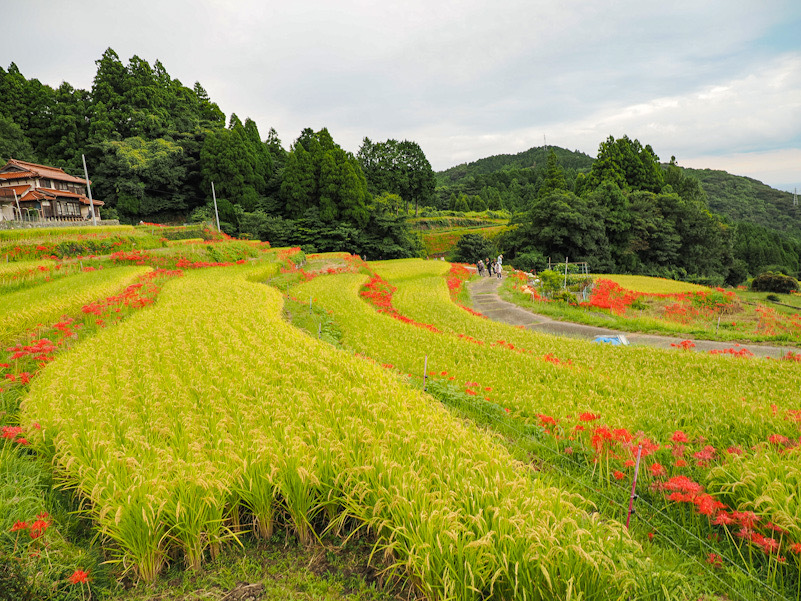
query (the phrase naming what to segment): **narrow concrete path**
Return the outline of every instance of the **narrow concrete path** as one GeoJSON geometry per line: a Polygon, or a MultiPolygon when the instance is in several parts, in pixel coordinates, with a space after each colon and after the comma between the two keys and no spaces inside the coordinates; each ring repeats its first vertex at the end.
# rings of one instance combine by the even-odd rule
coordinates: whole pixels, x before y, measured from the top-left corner
{"type": "MultiPolygon", "coordinates": [[[[502,280],[495,277],[485,277],[469,283],[468,290],[471,296],[472,308],[490,319],[516,326],[523,326],[530,330],[548,334],[591,340],[598,336],[609,336],[624,335],[632,345],[644,345],[668,349],[684,340],[689,339],[695,343],[695,350],[704,352],[715,349],[721,350],[736,347],[735,342],[723,342],[629,332],[575,323],[554,320],[546,316],[535,313],[500,298],[497,292],[502,280]]],[[[751,343],[739,344],[739,348],[746,348],[756,356],[779,358],[789,350],[798,351],[795,347],[782,347],[751,343]]]]}

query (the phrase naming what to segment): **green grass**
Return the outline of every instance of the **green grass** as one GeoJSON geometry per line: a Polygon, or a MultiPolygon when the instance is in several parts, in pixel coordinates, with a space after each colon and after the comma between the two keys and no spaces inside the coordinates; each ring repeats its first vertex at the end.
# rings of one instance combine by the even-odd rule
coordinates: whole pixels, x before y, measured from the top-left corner
{"type": "MultiPolygon", "coordinates": [[[[723,315],[718,326],[717,317],[698,318],[686,323],[660,318],[660,310],[672,301],[644,299],[646,310],[628,309],[625,315],[616,315],[607,310],[592,309],[569,305],[564,302],[544,302],[532,299],[530,294],[520,290],[520,282],[508,277],[499,290],[499,297],[531,311],[558,320],[624,331],[684,338],[690,338],[737,343],[757,342],[778,344],[785,347],[801,346],[801,331],[796,330],[795,334],[786,332],[758,333],[752,325],[757,321],[753,305],[756,301],[770,309],[774,309],[788,318],[801,311],[763,301],[766,294],[737,291],[737,295],[751,305],[745,304],[737,314],[723,315]]],[[[678,291],[685,283],[676,281],[678,291]]],[[[798,296],[786,300],[798,303],[798,296]]],[[[665,285],[660,285],[662,290],[668,289],[665,285]]],[[[662,292],[659,294],[671,294],[674,292],[662,292]]]]}
{"type": "Polygon", "coordinates": [[[324,540],[319,547],[309,548],[299,545],[291,534],[282,530],[275,533],[271,539],[257,544],[246,541],[244,547],[227,550],[217,559],[208,563],[200,573],[187,571],[179,565],[172,566],[153,586],[114,591],[114,598],[120,601],[191,600],[219,599],[227,593],[234,595],[238,591],[251,590],[256,598],[275,601],[389,601],[409,597],[396,584],[384,582],[377,573],[376,566],[369,566],[370,544],[357,536],[342,547],[336,540],[324,540]]]}

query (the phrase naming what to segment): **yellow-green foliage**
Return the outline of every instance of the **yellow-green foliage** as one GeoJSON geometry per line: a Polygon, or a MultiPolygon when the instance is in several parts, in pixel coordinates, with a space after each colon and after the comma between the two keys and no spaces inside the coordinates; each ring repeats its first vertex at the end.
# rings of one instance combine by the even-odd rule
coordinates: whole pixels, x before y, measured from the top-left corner
{"type": "Polygon", "coordinates": [[[21,275],[27,273],[40,267],[46,267],[50,268],[56,264],[51,260],[36,260],[33,261],[0,262],[0,279],[5,279],[12,278],[16,275],[21,275]]]}
{"type": "Polygon", "coordinates": [[[454,249],[460,238],[467,234],[479,234],[484,236],[491,240],[507,229],[505,225],[480,228],[465,228],[438,230],[426,230],[422,232],[422,238],[424,247],[427,255],[431,256],[433,255],[446,253],[454,249]]]}
{"type": "Polygon", "coordinates": [[[604,279],[611,280],[627,290],[649,294],[674,294],[688,292],[692,292],[711,291],[708,287],[695,284],[662,278],[634,275],[608,274],[600,274],[592,276],[596,279],[604,279]]]}
{"type": "Polygon", "coordinates": [[[140,275],[151,269],[144,267],[125,267],[84,272],[30,288],[4,295],[0,299],[0,344],[7,345],[30,329],[41,323],[49,325],[57,321],[65,314],[79,313],[82,306],[93,301],[101,300],[118,292],[132,283],[140,275]]]}
{"type": "MultiPolygon", "coordinates": [[[[421,374],[424,356],[428,355],[428,372],[453,377],[460,387],[472,381],[487,399],[521,417],[545,414],[560,420],[584,412],[597,413],[608,427],[640,431],[653,439],[667,441],[675,430],[682,430],[693,440],[705,441],[687,449],[698,452],[706,443],[715,446],[721,456],[731,444],[746,448],[765,442],[774,433],[797,439],[797,425],[787,419],[788,411],[799,410],[796,391],[801,387],[801,371],[795,362],[737,359],[732,357],[662,350],[645,347],[614,347],[530,332],[471,315],[451,302],[443,276],[448,265],[438,261],[404,260],[370,264],[396,288],[392,304],[402,315],[437,327],[442,333],[406,324],[377,312],[356,296],[366,277],[357,275],[336,275],[337,284],[318,278],[291,291],[302,299],[312,295],[335,319],[343,331],[343,344],[407,373],[421,374]],[[559,359],[559,365],[546,360],[548,356],[559,359]]],[[[738,480],[736,473],[728,479],[720,475],[708,482],[709,491],[725,490],[733,508],[748,499],[753,487],[733,487],[738,480]]],[[[798,454],[774,455],[767,460],[777,487],[792,490],[791,468],[798,454]]],[[[786,509],[763,498],[759,506],[764,515],[786,524],[786,509]]],[[[646,484],[650,476],[647,472],[641,476],[646,484]]]]}
{"type": "MultiPolygon", "coordinates": [[[[663,580],[622,527],[586,510],[581,499],[545,485],[488,436],[452,416],[435,401],[374,364],[316,341],[281,321],[281,297],[275,290],[247,281],[254,269],[247,266],[189,273],[168,283],[154,306],[88,340],[54,362],[35,382],[23,405],[23,424],[42,424],[35,443],[42,452],[51,454],[66,480],[91,502],[92,514],[103,534],[116,542],[125,565],[135,563],[140,576],[152,580],[175,543],[183,549],[188,564],[196,566],[207,545],[213,551],[238,524],[239,507],[253,514],[257,531],[269,536],[277,509],[288,515],[302,541],[314,536],[309,524],[323,516],[335,527],[347,517],[366,525],[376,538],[380,553],[431,599],[622,599],[637,594],[642,579],[663,580]]],[[[355,294],[364,276],[350,275],[316,279],[344,292],[348,308],[364,305],[355,294]]],[[[399,323],[379,315],[362,326],[366,337],[372,325],[380,325],[375,344],[394,345],[395,338],[382,338],[399,323]]],[[[368,317],[360,310],[352,319],[368,317]]]]}
{"type": "Polygon", "coordinates": [[[40,239],[50,241],[54,239],[66,239],[82,235],[104,234],[125,235],[134,235],[135,230],[133,226],[123,225],[118,226],[87,226],[65,227],[41,228],[31,228],[7,230],[0,230],[0,241],[26,240],[26,242],[31,240],[40,239]]]}

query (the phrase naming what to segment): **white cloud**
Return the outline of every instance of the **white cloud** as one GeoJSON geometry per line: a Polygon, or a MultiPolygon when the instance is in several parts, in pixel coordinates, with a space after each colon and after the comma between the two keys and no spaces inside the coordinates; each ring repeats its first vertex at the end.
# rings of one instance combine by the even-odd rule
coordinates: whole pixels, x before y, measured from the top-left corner
{"type": "Polygon", "coordinates": [[[95,64],[107,46],[115,49],[123,61],[136,54],[152,63],[159,58],[170,74],[189,86],[198,79],[225,112],[254,118],[263,134],[273,126],[288,146],[304,127],[328,127],[338,142],[355,152],[362,139],[410,138],[419,142],[436,169],[498,153],[513,153],[541,143],[545,133],[551,143],[595,154],[599,143],[609,135],[627,134],[653,146],[661,157],[712,156],[801,147],[801,55],[790,25],[801,20],[798,0],[678,0],[668,3],[651,0],[567,0],[558,3],[547,0],[416,0],[375,2],[371,0],[298,0],[280,3],[275,0],[142,0],[133,4],[116,0],[86,0],[81,10],[54,0],[29,0],[24,11],[6,16],[6,35],[0,37],[0,55],[16,62],[25,75],[55,86],[65,79],[77,87],[90,88],[95,64]],[[48,44],[30,44],[22,19],[43,31],[65,30],[90,31],[89,35],[48,37],[48,44]],[[777,58],[772,30],[787,25],[784,54],[777,58]]]}
{"type": "Polygon", "coordinates": [[[801,190],[801,148],[792,148],[773,151],[711,155],[689,156],[677,162],[682,166],[703,169],[723,170],[736,175],[743,175],[784,190],[791,191],[795,187],[801,190]]]}

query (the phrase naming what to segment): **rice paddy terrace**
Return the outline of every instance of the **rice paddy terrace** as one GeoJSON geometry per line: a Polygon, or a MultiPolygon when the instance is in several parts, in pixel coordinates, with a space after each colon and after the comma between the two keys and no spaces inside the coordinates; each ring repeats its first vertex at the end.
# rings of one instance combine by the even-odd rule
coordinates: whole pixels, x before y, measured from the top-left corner
{"type": "Polygon", "coordinates": [[[368,263],[344,254],[302,256],[298,249],[272,249],[232,241],[194,242],[148,251],[125,251],[50,280],[34,263],[25,287],[0,272],[7,317],[23,306],[18,318],[3,322],[2,461],[5,480],[0,502],[1,553],[21,585],[56,598],[132,598],[175,578],[175,569],[201,575],[223,556],[251,553],[280,539],[287,549],[336,548],[361,539],[387,593],[429,599],[797,599],[801,590],[801,522],[799,440],[801,367],[795,362],[638,347],[616,348],[531,332],[486,319],[466,306],[462,291],[471,272],[442,261],[408,260],[368,263]],[[67,490],[81,517],[54,514],[47,477],[67,490]]]}

